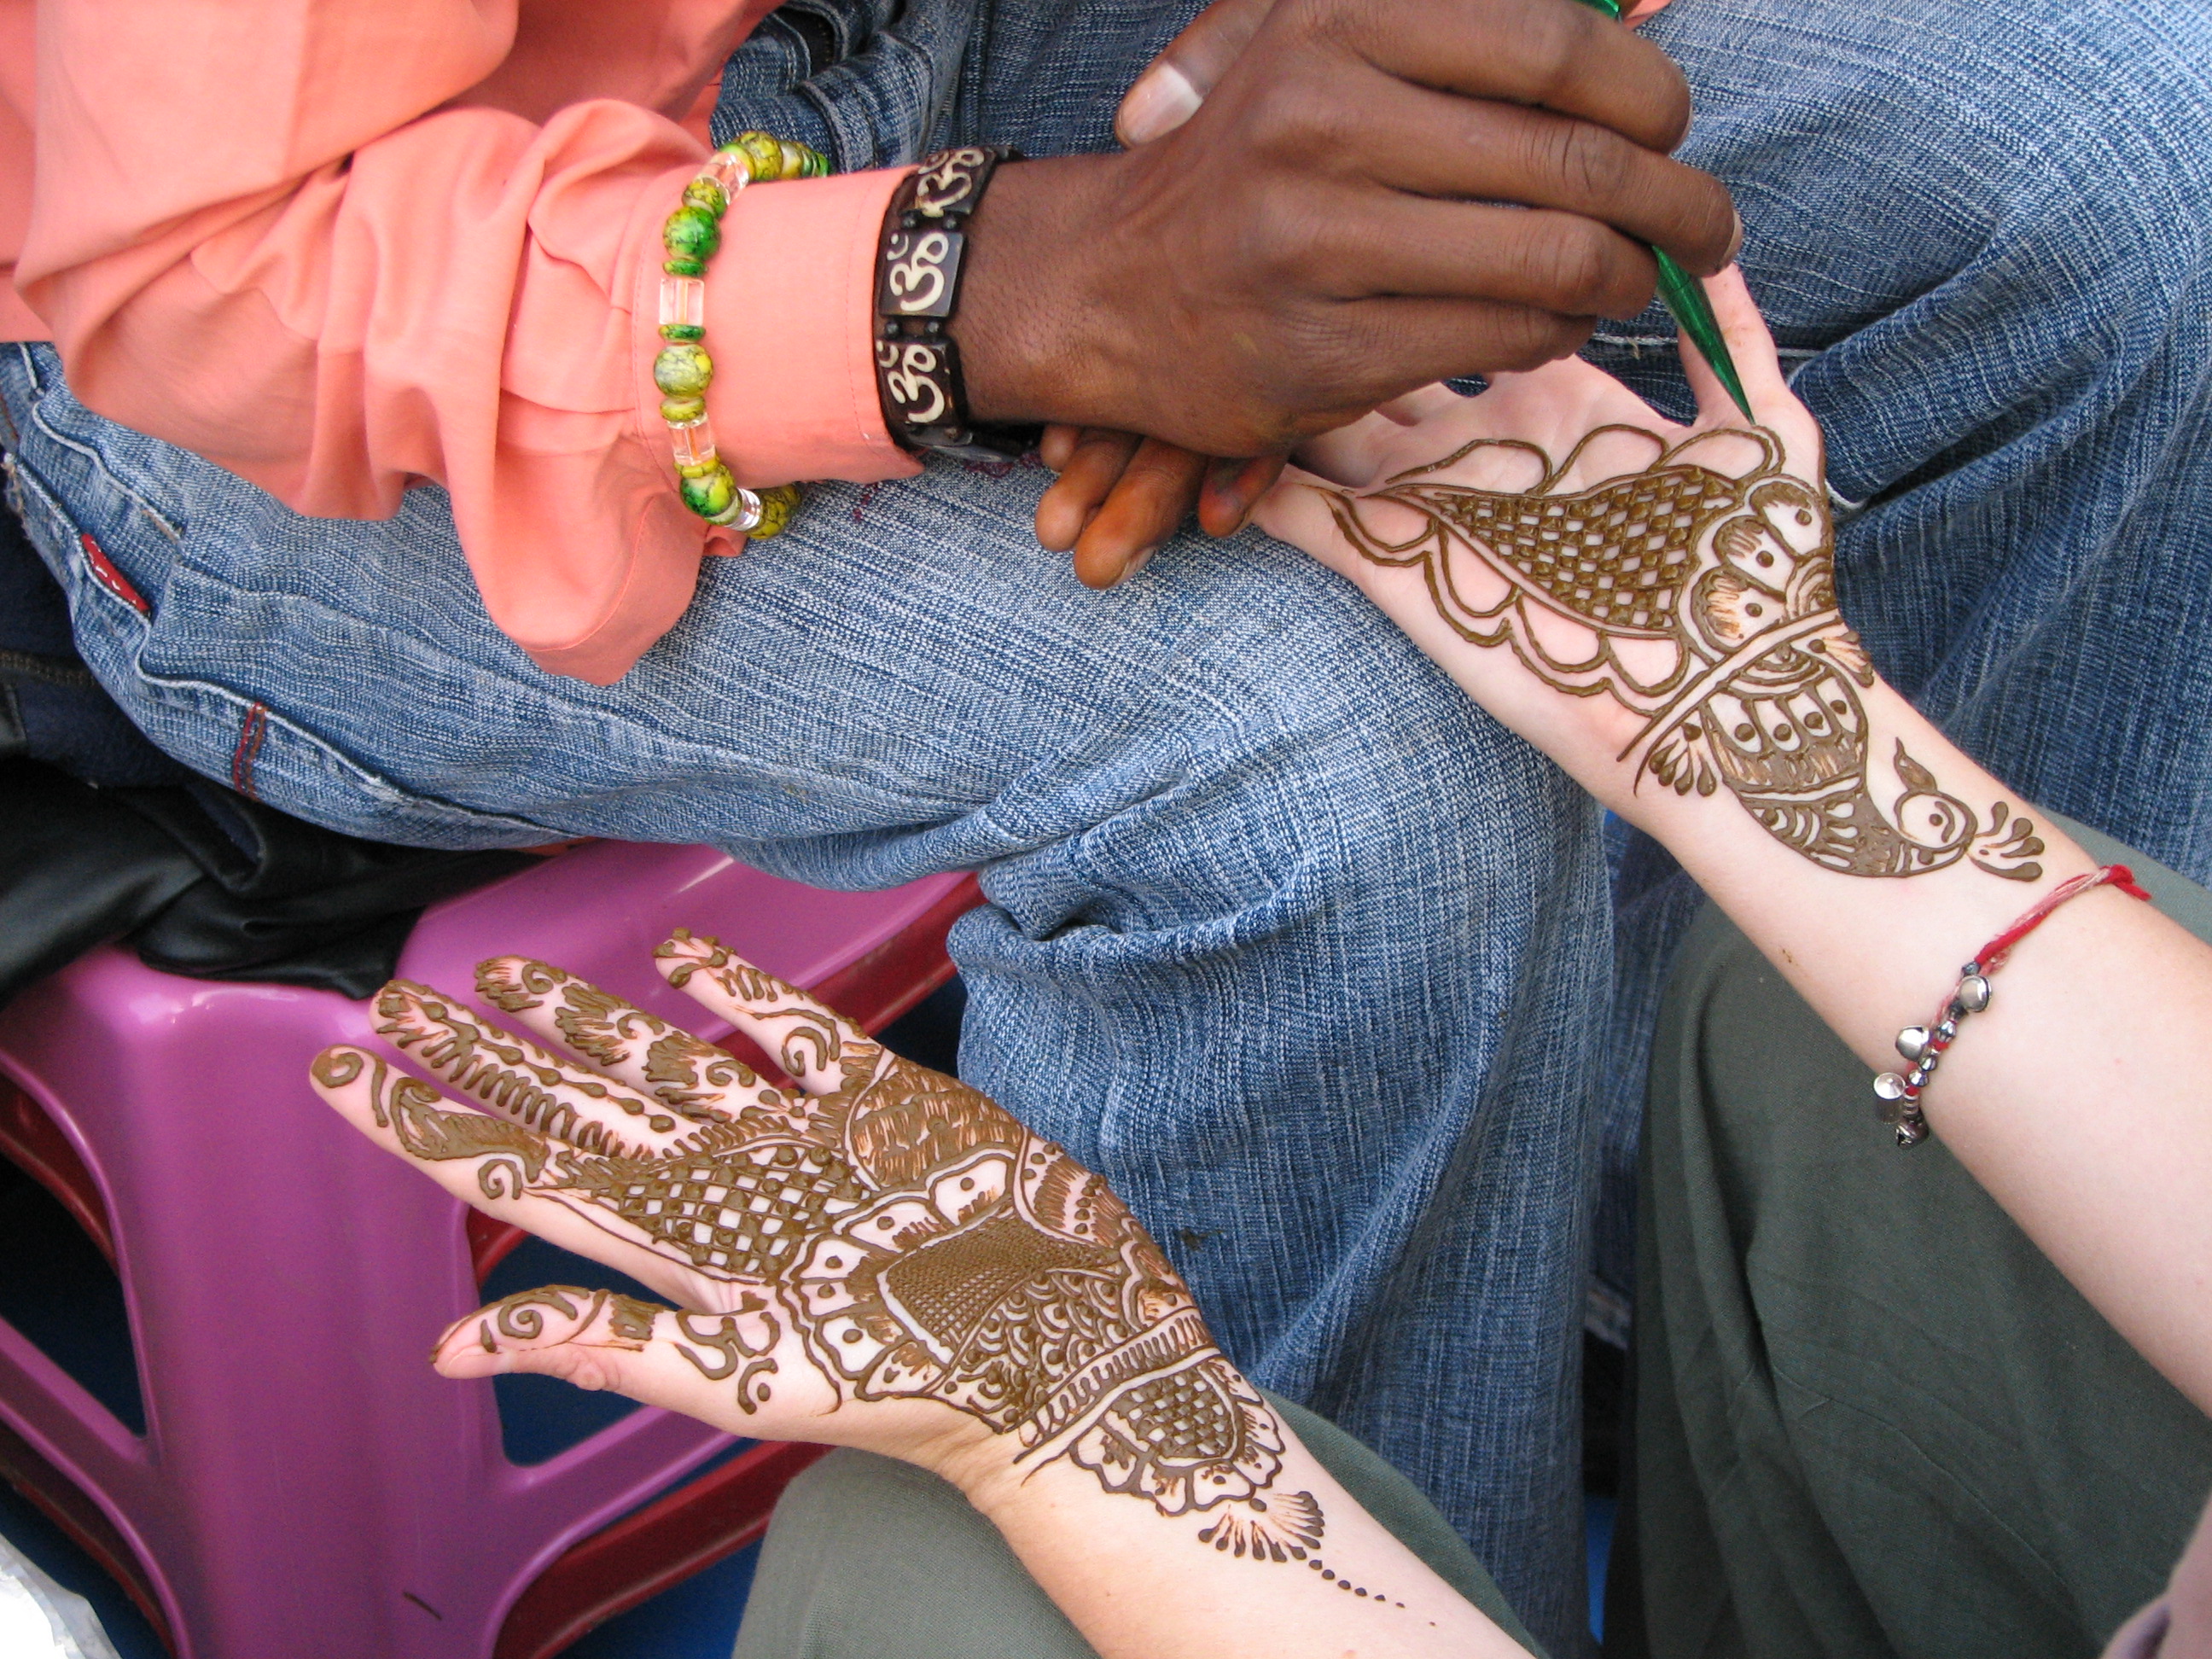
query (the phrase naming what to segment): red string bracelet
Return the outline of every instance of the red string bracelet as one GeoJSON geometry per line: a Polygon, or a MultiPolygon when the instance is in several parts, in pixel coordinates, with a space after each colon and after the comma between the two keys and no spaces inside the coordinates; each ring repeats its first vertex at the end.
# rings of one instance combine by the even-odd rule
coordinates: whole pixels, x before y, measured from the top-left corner
{"type": "Polygon", "coordinates": [[[2107,884],[2132,897],[2148,902],[2151,896],[2136,883],[2130,867],[2114,863],[2062,883],[1978,952],[1961,969],[1961,976],[1932,1024],[1906,1027],[1897,1035],[1896,1048],[1912,1067],[1902,1075],[1883,1072],[1874,1083],[1879,1120],[1893,1126],[1899,1147],[1910,1147],[1926,1139],[1930,1131],[1918,1103],[1924,1086],[1966,1017],[1985,1010],[1990,1000],[1990,977],[2002,967],[2015,946],[2066,902],[2107,884]]]}

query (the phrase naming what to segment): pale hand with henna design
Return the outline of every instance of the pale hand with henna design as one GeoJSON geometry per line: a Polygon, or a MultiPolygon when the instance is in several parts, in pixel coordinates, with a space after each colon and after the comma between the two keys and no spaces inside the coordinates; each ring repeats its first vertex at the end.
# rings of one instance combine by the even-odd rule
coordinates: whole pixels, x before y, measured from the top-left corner
{"type": "Polygon", "coordinates": [[[483,1110],[451,1102],[380,1054],[349,1047],[325,1051],[313,1068],[318,1091],[360,1128],[479,1209],[627,1273],[679,1304],[666,1310],[610,1293],[554,1287],[510,1298],[459,1322],[438,1345],[436,1364],[453,1376],[532,1368],[656,1399],[737,1433],[853,1443],[942,1468],[979,1453],[1019,1473],[1063,1460],[1218,1550],[1322,1571],[1322,1510],[1308,1491],[1277,1489],[1286,1444],[1274,1413],[1217,1349],[1187,1289],[1154,1243],[1101,1180],[971,1088],[898,1057],[805,994],[705,939],[680,932],[657,952],[665,976],[754,1037],[801,1086],[775,1088],[738,1060],[556,968],[515,957],[483,963],[477,993],[532,1035],[501,1030],[457,998],[397,980],[378,996],[379,1034],[483,1110]]]}
{"type": "Polygon", "coordinates": [[[1750,428],[1690,353],[1701,416],[1686,428],[1663,419],[1610,377],[1577,359],[1506,376],[1476,399],[1432,388],[1309,445],[1296,472],[1261,506],[1259,521],[1354,580],[1492,712],[1550,751],[1607,804],[1634,820],[1663,795],[1732,798],[1773,837],[1822,867],[1858,877],[1912,877],[1962,862],[2023,884],[2040,879],[2043,842],[2014,802],[1954,796],[1871,711],[1872,667],[1836,608],[1832,531],[1817,426],[1785,386],[1739,275],[1713,283],[1723,319],[1754,347],[1759,426],[1750,428]]]}
{"type": "MultiPolygon", "coordinates": [[[[2040,814],[2026,828],[2020,801],[1871,672],[1834,611],[1820,430],[1783,380],[1773,346],[1738,275],[1727,271],[1708,288],[1760,425],[1750,434],[1691,352],[1683,353],[1701,409],[1692,428],[1672,426],[1592,366],[1569,362],[1498,380],[1474,400],[1434,387],[1307,448],[1307,465],[1261,504],[1259,521],[1351,579],[1487,710],[1547,751],[1596,797],[1653,835],[1875,1073],[1898,1065],[1900,1037],[1956,980],[1971,952],[2095,860],[2040,814]]],[[[1954,1048],[1921,1102],[1937,1137],[2121,1334],[2202,1408],[2212,1411],[2211,1205],[2212,951],[2153,909],[2100,889],[2064,906],[2008,963],[1993,1000],[1954,1048]]],[[[1868,1092],[1858,1105],[1869,1138],[1887,1142],[1896,1108],[1868,1092]]]]}

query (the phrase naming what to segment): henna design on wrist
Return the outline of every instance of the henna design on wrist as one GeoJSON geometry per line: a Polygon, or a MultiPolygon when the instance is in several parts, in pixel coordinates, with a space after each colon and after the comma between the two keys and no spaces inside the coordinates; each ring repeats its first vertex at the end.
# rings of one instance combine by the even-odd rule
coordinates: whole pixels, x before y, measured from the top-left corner
{"type": "MultiPolygon", "coordinates": [[[[551,1200],[615,1237],[690,1270],[702,1291],[662,1333],[705,1380],[727,1386],[747,1414],[771,1401],[780,1346],[794,1340],[843,1401],[936,1401],[1014,1440],[1013,1463],[1033,1470],[1061,1460],[1089,1472],[1106,1492],[1144,1498],[1164,1517],[1195,1517],[1200,1543],[1235,1558],[1306,1565],[1356,1597],[1402,1606],[1340,1577],[1320,1554],[1325,1520],[1310,1492],[1275,1491],[1287,1444],[1273,1411],[1220,1352],[1180,1275],[1104,1182],[973,1088],[901,1058],[708,939],[681,932],[659,950],[677,987],[701,973],[772,1021],[774,1058],[815,1093],[772,1089],[735,1057],[545,963],[501,959],[479,969],[479,994],[506,1012],[533,1011],[611,1078],[493,1026],[429,988],[394,980],[378,996],[378,1031],[500,1115],[453,1109],[428,1085],[356,1050],[332,1050],[316,1063],[319,1080],[339,1087],[368,1070],[374,1118],[417,1159],[477,1159],[477,1184],[489,1199],[551,1200]]],[[[593,1293],[559,1290],[507,1299],[483,1329],[534,1337],[545,1305],[573,1319],[593,1293]]],[[[653,1309],[625,1302],[614,1311],[620,1330],[652,1331],[653,1309]]]]}
{"type": "Polygon", "coordinates": [[[1361,555],[1378,565],[1422,568],[1437,611],[1464,640],[1483,647],[1506,646],[1544,683],[1572,696],[1608,696],[1644,721],[1619,758],[1678,793],[1711,796],[1723,786],[1772,836],[1824,868],[1861,877],[1913,877],[1962,861],[2009,880],[2039,880],[2042,844],[2031,821],[1996,801],[1984,820],[1897,743],[1889,761],[1902,789],[1881,800],[1869,771],[1875,753],[1861,691],[1875,679],[1860,642],[1835,608],[1832,521],[1819,492],[1784,471],[1784,445],[1765,428],[1708,430],[1674,443],[1633,426],[1594,429],[1556,465],[1540,447],[1520,440],[1479,439],[1434,464],[1400,472],[1373,493],[1325,490],[1338,529],[1361,555]],[[1647,440],[1655,453],[1646,466],[1576,489],[1560,484],[1595,440],[1626,434],[1647,440]],[[1522,454],[1538,477],[1529,489],[1508,492],[1439,481],[1434,477],[1484,449],[1522,454]],[[1379,533],[1366,515],[1376,501],[1412,510],[1419,525],[1402,538],[1379,533]],[[1755,453],[1749,466],[1724,471],[1713,456],[1729,441],[1755,453]],[[1581,655],[1560,655],[1563,636],[1594,642],[1581,655]]]}

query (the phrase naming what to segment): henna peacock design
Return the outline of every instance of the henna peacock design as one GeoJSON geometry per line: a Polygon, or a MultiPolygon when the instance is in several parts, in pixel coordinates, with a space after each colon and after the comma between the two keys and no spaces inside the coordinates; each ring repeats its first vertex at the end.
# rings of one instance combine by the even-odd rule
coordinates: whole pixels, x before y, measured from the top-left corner
{"type": "Polygon", "coordinates": [[[1662,787],[1708,797],[1723,787],[1775,838],[1824,867],[1859,877],[1911,877],[1960,862],[2014,880],[2039,880],[2043,845],[2031,822],[1997,801],[1984,817],[1950,793],[1899,744],[1888,758],[1898,787],[1877,789],[1874,749],[1859,692],[1875,678],[1858,639],[1836,610],[1832,521],[1824,499],[1784,470],[1781,441],[1765,428],[1710,429],[1673,443],[1639,428],[1613,425],[1592,430],[1556,465],[1544,449],[1522,440],[1477,440],[1434,464],[1398,474],[1372,492],[1326,491],[1339,530],[1370,562],[1422,568],[1438,614],[1475,646],[1508,647],[1545,683],[1570,696],[1609,696],[1643,720],[1620,758],[1662,787]],[[1599,441],[1649,447],[1647,465],[1571,490],[1561,483],[1599,441]],[[1523,489],[1486,489],[1438,477],[1481,453],[1533,475],[1523,489]],[[1377,506],[1412,513],[1411,530],[1396,537],[1376,528],[1377,506]]]}

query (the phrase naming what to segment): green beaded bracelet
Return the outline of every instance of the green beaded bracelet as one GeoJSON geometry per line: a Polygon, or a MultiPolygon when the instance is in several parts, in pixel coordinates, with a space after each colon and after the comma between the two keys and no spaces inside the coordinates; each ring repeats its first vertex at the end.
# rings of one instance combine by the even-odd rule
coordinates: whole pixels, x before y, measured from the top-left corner
{"type": "Polygon", "coordinates": [[[704,276],[707,263],[720,246],[720,221],[736,194],[750,184],[828,175],[828,160],[816,150],[765,133],[748,131],[719,149],[684,190],[681,204],[663,225],[665,258],[659,295],[659,333],[665,343],[653,362],[653,379],[662,397],[659,411],[670,431],[681,497],[688,508],[710,523],[756,537],[773,536],[787,526],[800,499],[796,485],[756,491],[738,485],[718,453],[704,399],[714,368],[703,345],[704,276]]]}

